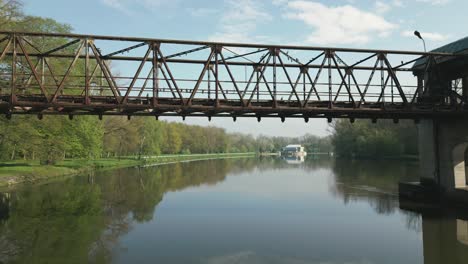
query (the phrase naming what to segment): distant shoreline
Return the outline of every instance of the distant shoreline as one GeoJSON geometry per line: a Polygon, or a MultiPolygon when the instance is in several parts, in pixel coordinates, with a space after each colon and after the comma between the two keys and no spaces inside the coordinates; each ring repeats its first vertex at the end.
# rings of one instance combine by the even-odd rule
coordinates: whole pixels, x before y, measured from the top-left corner
{"type": "Polygon", "coordinates": [[[94,160],[76,159],[67,159],[54,165],[40,165],[38,161],[28,162],[22,161],[0,162],[0,187],[9,187],[27,183],[35,183],[61,177],[78,175],[88,173],[94,171],[115,169],[139,166],[154,166],[182,162],[230,158],[253,157],[257,154],[253,152],[247,153],[224,153],[202,154],[176,155],[170,155],[148,156],[140,158],[134,157],[110,158],[94,160]]]}

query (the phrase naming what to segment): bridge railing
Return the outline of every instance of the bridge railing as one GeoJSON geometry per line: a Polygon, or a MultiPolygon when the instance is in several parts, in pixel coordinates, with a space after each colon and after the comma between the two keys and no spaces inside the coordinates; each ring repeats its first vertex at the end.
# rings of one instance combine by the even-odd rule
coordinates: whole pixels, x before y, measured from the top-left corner
{"type": "Polygon", "coordinates": [[[392,112],[408,118],[414,113],[433,111],[434,104],[427,104],[418,99],[427,89],[427,83],[413,75],[415,68],[423,72],[434,71],[439,62],[461,56],[456,54],[402,51],[332,48],[297,46],[225,43],[66,34],[0,32],[0,111],[7,113],[104,114],[141,115],[198,115],[211,116],[220,115],[243,116],[296,116],[300,117],[329,116],[347,116],[366,117],[370,115],[385,116],[392,112]]]}

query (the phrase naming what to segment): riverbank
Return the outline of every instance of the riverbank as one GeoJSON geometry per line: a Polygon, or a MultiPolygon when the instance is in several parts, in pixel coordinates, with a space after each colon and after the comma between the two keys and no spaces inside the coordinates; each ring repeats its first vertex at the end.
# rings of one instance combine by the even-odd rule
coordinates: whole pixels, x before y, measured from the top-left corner
{"type": "Polygon", "coordinates": [[[187,161],[203,160],[247,156],[255,156],[255,153],[225,153],[221,154],[203,154],[147,156],[139,158],[133,157],[110,158],[94,160],[76,159],[66,159],[54,165],[42,165],[37,161],[22,161],[0,162],[0,187],[10,186],[21,183],[31,183],[58,177],[76,175],[98,170],[114,169],[137,166],[148,166],[169,163],[187,161]]]}

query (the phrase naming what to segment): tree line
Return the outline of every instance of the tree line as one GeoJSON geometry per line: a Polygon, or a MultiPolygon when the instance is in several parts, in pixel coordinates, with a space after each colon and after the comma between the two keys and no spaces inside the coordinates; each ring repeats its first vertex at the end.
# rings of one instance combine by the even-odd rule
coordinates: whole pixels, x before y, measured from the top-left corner
{"type": "Polygon", "coordinates": [[[360,157],[373,158],[394,157],[406,155],[418,155],[418,139],[417,128],[413,121],[405,120],[401,120],[398,124],[394,124],[392,120],[380,120],[376,123],[373,123],[369,120],[356,120],[353,124],[344,118],[331,124],[333,130],[331,139],[336,155],[343,157],[360,157]]]}

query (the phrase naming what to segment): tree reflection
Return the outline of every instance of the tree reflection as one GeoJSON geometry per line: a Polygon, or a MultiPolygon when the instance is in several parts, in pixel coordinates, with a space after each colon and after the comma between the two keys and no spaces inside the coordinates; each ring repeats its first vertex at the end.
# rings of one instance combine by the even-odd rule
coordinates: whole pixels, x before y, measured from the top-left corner
{"type": "Polygon", "coordinates": [[[224,180],[227,174],[234,170],[252,170],[257,161],[246,159],[226,160],[181,163],[137,169],[125,169],[103,172],[100,176],[74,177],[64,181],[36,186],[27,186],[9,193],[0,195],[0,263],[103,263],[110,262],[112,249],[118,245],[118,239],[130,230],[133,221],[144,222],[152,220],[155,214],[155,209],[167,192],[181,190],[190,186],[213,185],[224,180]]]}
{"type": "MultiPolygon", "coordinates": [[[[385,161],[373,160],[358,160],[360,161],[336,159],[332,167],[336,179],[330,187],[330,192],[336,196],[341,198],[345,204],[352,202],[365,201],[378,213],[388,215],[399,211],[398,190],[398,181],[413,181],[417,179],[417,174],[418,168],[416,163],[410,161],[406,162],[386,160],[385,161]]],[[[419,214],[406,211],[402,211],[406,218],[406,225],[409,230],[421,231],[421,219],[419,214]]]]}

